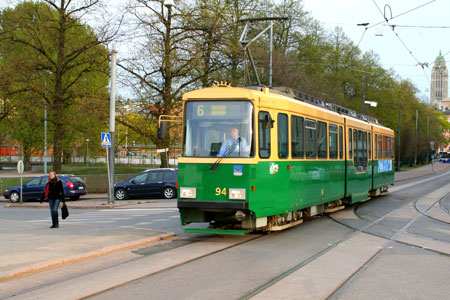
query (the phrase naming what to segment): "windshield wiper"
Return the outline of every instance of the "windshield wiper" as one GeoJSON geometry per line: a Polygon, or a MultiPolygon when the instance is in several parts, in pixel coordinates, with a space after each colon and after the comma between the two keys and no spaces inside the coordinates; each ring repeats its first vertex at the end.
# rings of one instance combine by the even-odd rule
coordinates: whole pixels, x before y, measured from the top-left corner
{"type": "MultiPolygon", "coordinates": [[[[240,141],[241,139],[242,138],[238,137],[229,148],[229,149],[226,150],[223,155],[216,160],[209,168],[211,170],[216,170],[217,167],[220,163],[222,159],[228,157],[234,150],[239,143],[240,145],[240,141]]],[[[239,148],[240,150],[240,147],[239,148]]]]}

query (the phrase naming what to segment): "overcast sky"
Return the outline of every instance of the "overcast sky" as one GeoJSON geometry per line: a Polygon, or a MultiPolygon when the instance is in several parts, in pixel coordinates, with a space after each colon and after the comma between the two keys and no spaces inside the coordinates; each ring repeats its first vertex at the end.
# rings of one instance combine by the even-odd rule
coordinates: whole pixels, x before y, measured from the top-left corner
{"type": "Polygon", "coordinates": [[[447,61],[450,57],[450,0],[393,0],[389,1],[381,0],[303,0],[304,9],[310,13],[312,17],[321,22],[325,28],[332,30],[337,26],[342,27],[347,36],[357,44],[360,40],[364,31],[364,27],[355,25],[361,23],[369,23],[368,27],[385,20],[376,5],[383,13],[386,3],[391,9],[386,8],[388,20],[392,12],[394,17],[422,5],[426,5],[389,21],[390,25],[399,25],[395,31],[406,46],[412,53],[414,58],[388,26],[384,23],[368,29],[359,45],[362,51],[372,50],[379,55],[383,67],[388,69],[392,68],[401,78],[410,79],[427,99],[429,99],[430,80],[432,64],[441,50],[447,61]],[[430,67],[421,68],[417,63],[428,63],[430,67]],[[426,28],[428,27],[449,27],[447,28],[426,28]]]}

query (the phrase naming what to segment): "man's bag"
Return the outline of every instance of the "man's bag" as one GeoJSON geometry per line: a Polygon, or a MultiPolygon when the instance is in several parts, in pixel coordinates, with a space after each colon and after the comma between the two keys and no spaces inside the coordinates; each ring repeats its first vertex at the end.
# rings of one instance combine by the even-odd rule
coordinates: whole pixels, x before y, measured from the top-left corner
{"type": "Polygon", "coordinates": [[[66,219],[69,215],[68,207],[67,207],[65,203],[64,202],[62,208],[61,206],[61,211],[62,219],[66,219]]]}

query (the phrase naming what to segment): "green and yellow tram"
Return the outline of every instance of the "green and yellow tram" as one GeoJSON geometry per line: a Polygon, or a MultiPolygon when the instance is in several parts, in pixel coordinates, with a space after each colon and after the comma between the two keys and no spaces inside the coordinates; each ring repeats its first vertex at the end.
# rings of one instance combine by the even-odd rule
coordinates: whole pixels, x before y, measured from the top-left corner
{"type": "Polygon", "coordinates": [[[195,232],[233,234],[244,234],[253,230],[276,231],[301,223],[305,217],[341,209],[345,203],[353,203],[366,200],[372,195],[378,195],[386,192],[394,177],[392,160],[394,156],[393,145],[394,133],[391,129],[381,126],[376,120],[367,118],[347,109],[286,88],[273,89],[265,88],[241,88],[226,86],[215,86],[186,93],[183,97],[183,154],[178,161],[178,207],[185,232],[195,232]],[[195,226],[195,223],[208,223],[207,227],[195,226]]]}

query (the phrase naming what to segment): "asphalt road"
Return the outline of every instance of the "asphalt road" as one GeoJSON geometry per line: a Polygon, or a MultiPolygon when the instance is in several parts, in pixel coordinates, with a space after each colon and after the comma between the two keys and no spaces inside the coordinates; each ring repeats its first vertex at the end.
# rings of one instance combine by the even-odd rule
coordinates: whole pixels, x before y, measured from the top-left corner
{"type": "MultiPolygon", "coordinates": [[[[91,225],[96,227],[111,228],[133,228],[148,229],[160,231],[172,232],[178,235],[184,234],[180,225],[178,209],[174,208],[161,208],[141,209],[137,208],[135,209],[109,209],[97,210],[75,209],[70,209],[70,217],[65,220],[60,220],[60,227],[72,224],[91,225]]],[[[6,220],[11,220],[35,223],[36,226],[51,225],[50,211],[46,209],[19,208],[0,209],[0,218],[6,220]]]]}
{"type": "MultiPolygon", "coordinates": [[[[450,170],[440,174],[404,181],[396,185],[388,195],[374,198],[369,201],[346,208],[350,213],[354,212],[356,216],[338,223],[328,216],[321,216],[307,221],[303,224],[285,231],[262,236],[252,240],[167,269],[149,276],[145,276],[90,297],[94,299],[238,299],[245,298],[254,291],[265,286],[274,279],[328,248],[334,243],[362,228],[368,233],[385,238],[390,246],[383,250],[330,297],[337,299],[447,299],[450,292],[450,287],[447,282],[450,268],[450,260],[448,255],[389,240],[407,225],[406,231],[418,236],[425,236],[430,240],[450,243],[450,225],[422,216],[410,224],[411,220],[392,216],[384,218],[375,224],[373,222],[434,191],[449,183],[450,170]]],[[[119,228],[134,228],[169,231],[182,235],[203,239],[207,236],[182,234],[177,209],[163,209],[132,209],[72,210],[70,218],[66,221],[61,222],[61,226],[72,224],[86,224],[110,229],[119,228]]],[[[11,209],[0,210],[0,218],[34,223],[38,226],[50,224],[49,212],[45,209],[11,209]]],[[[133,256],[149,257],[166,250],[185,245],[186,241],[181,241],[176,239],[161,245],[147,246],[133,252],[133,256]]],[[[83,281],[83,274],[77,275],[79,282],[83,281]]],[[[293,299],[303,299],[304,295],[300,294],[293,299]]],[[[326,273],[328,269],[324,268],[319,271],[326,273]]],[[[447,205],[447,197],[442,202],[447,205]]],[[[62,294],[65,289],[60,285],[62,294]]],[[[126,262],[121,266],[126,269],[126,262]]],[[[195,242],[195,238],[187,242],[195,242]]],[[[327,281],[319,284],[327,285],[327,281]]]]}
{"type": "MultiPolygon", "coordinates": [[[[324,249],[350,232],[349,228],[334,222],[325,215],[285,231],[268,235],[252,241],[182,265],[154,275],[142,278],[92,297],[92,299],[239,299],[244,298],[256,289],[266,284],[276,277],[324,249]]],[[[391,242],[388,248],[383,250],[374,260],[331,297],[339,299],[447,299],[450,292],[450,287],[447,282],[450,268],[450,260],[448,256],[395,242],[391,242]]],[[[353,207],[360,218],[353,224],[356,228],[365,226],[370,222],[449,183],[449,171],[443,174],[401,182],[397,187],[397,191],[382,197],[378,197],[353,207]]],[[[381,222],[367,228],[367,232],[390,239],[400,229],[404,227],[409,220],[394,218],[386,218],[381,222]]],[[[430,233],[431,220],[423,218],[407,229],[414,233],[426,236],[430,233]]],[[[431,237],[446,242],[449,234],[444,231],[438,231],[439,234],[431,237]]],[[[441,224],[449,233],[450,225],[441,224]]],[[[303,299],[300,293],[296,299],[303,299]]]]}

